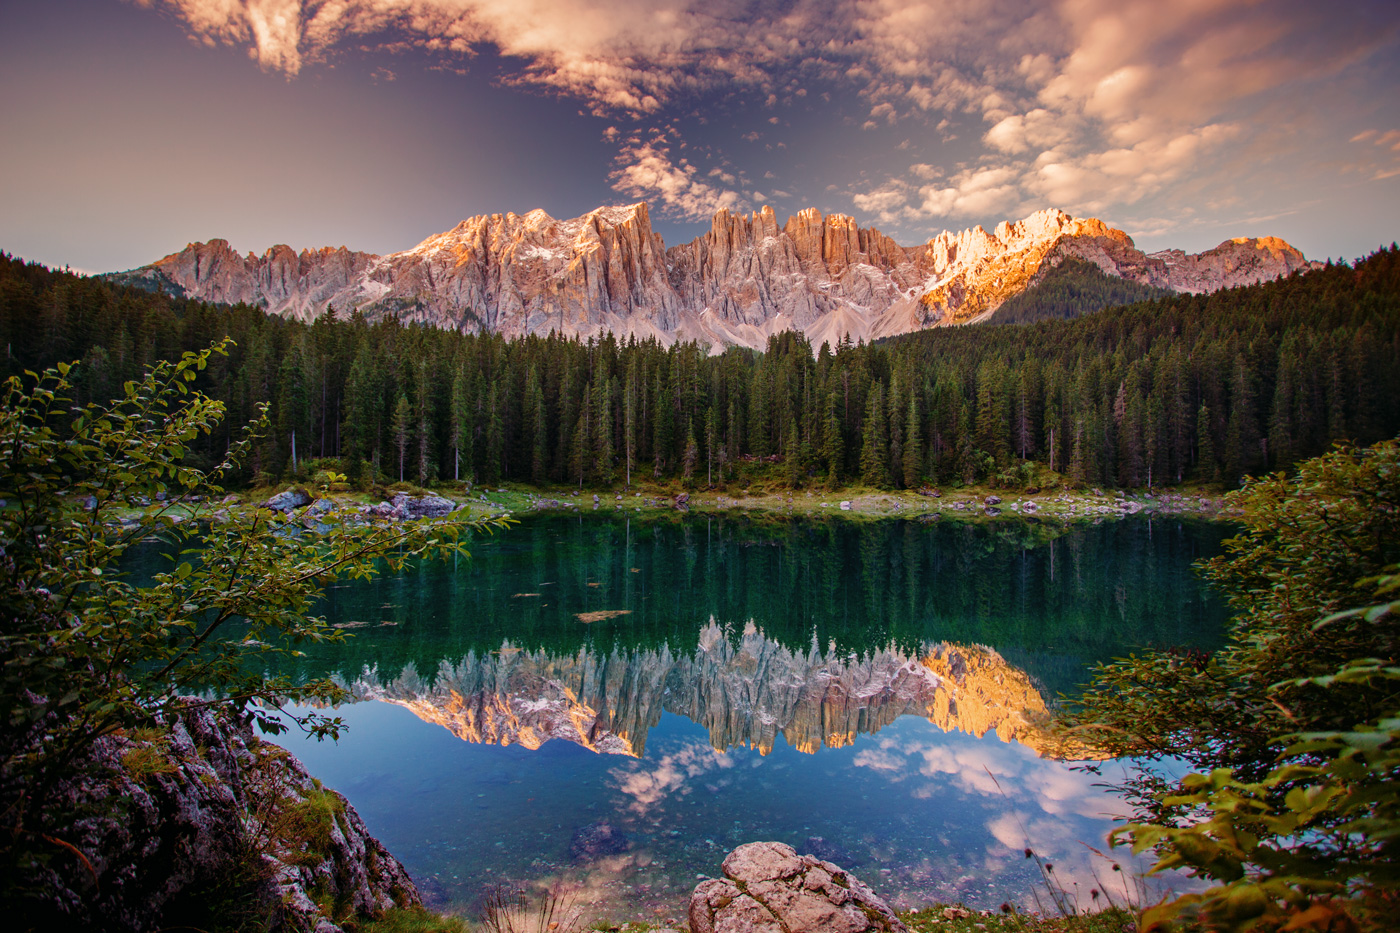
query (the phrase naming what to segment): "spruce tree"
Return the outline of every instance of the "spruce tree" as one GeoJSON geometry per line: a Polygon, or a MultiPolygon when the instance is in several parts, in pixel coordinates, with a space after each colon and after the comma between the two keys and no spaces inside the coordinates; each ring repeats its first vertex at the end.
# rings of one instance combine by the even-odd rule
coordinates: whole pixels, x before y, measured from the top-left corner
{"type": "Polygon", "coordinates": [[[883,384],[877,382],[872,389],[867,406],[860,459],[862,482],[870,486],[884,487],[889,484],[888,466],[889,462],[889,447],[887,414],[885,410],[885,396],[883,384]]]}
{"type": "Polygon", "coordinates": [[[903,483],[906,488],[915,488],[922,480],[924,455],[917,393],[911,392],[908,404],[902,465],[903,483]]]}
{"type": "Polygon", "coordinates": [[[406,457],[412,437],[413,414],[407,395],[401,392],[394,408],[391,423],[391,433],[398,456],[398,476],[399,482],[404,482],[406,457]]]}

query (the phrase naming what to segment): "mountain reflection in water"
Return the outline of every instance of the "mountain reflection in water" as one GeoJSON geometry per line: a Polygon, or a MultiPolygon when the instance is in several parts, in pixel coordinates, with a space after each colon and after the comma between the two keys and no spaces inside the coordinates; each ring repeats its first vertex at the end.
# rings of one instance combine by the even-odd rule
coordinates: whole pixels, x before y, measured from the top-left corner
{"type": "Polygon", "coordinates": [[[1055,863],[1057,877],[1086,893],[1098,883],[1088,844],[1099,848],[1124,804],[1095,785],[1122,772],[1110,761],[1099,778],[1051,756],[1039,726],[1057,694],[1073,695],[1093,664],[1148,645],[1215,644],[1226,613],[1191,570],[1192,561],[1217,553],[1228,528],[1172,519],[1133,519],[1068,529],[1022,523],[975,525],[795,521],[771,524],[738,516],[676,516],[643,522],[602,515],[531,518],[504,532],[472,541],[470,558],[331,588],[317,611],[355,636],[343,642],[306,644],[277,671],[292,677],[338,677],[362,701],[338,709],[350,729],[336,744],[285,740],[316,776],[345,795],[436,904],[471,911],[486,891],[577,884],[594,917],[678,919],[698,876],[715,875],[726,852],[746,841],[774,839],[839,861],[900,907],[942,900],[993,908],[1008,898],[1033,909],[1040,875],[1021,850],[1028,843],[1055,863]],[[594,852],[573,843],[596,835],[605,823],[621,851],[594,852]]]}
{"type": "Polygon", "coordinates": [[[858,734],[874,734],[901,716],[916,715],[946,731],[957,730],[980,737],[991,730],[1003,741],[1016,740],[1041,752],[1046,745],[1042,727],[1048,715],[1045,699],[1028,676],[988,647],[932,643],[913,653],[891,646],[859,656],[813,645],[805,653],[790,650],[749,623],[736,644],[713,621],[702,630],[693,653],[673,654],[669,647],[600,653],[584,648],[563,657],[518,649],[506,641],[498,651],[469,654],[456,663],[444,660],[431,678],[424,678],[412,662],[390,680],[369,668],[349,686],[356,699],[384,701],[405,707],[468,742],[536,748],[550,739],[566,740],[601,753],[644,756],[647,734],[668,711],[705,727],[714,750],[723,752],[737,746],[770,753],[779,734],[793,748],[808,753],[850,745],[858,734]]]}

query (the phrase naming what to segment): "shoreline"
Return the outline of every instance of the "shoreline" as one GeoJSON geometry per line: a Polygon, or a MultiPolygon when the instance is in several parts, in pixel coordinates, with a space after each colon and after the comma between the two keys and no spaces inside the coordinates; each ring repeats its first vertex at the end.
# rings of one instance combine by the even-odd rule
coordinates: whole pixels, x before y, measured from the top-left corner
{"type": "Polygon", "coordinates": [[[1076,491],[1057,489],[1032,492],[969,487],[927,496],[910,490],[893,491],[855,487],[836,491],[802,490],[733,494],[717,490],[684,491],[655,486],[650,488],[548,491],[510,485],[487,489],[479,486],[464,492],[444,488],[436,491],[466,504],[472,518],[505,515],[519,519],[531,514],[564,513],[627,514],[653,517],[678,513],[830,518],[849,521],[899,519],[925,522],[1069,524],[1093,523],[1135,515],[1183,517],[1212,521],[1232,522],[1240,513],[1226,502],[1222,493],[1205,491],[1162,491],[1129,493],[1119,490],[1076,491]]]}
{"type": "MultiPolygon", "coordinates": [[[[1139,515],[1229,523],[1241,515],[1218,490],[1193,488],[1148,491],[1047,489],[1010,491],[979,487],[917,491],[850,487],[839,490],[724,491],[717,488],[689,490],[659,485],[626,487],[553,489],[513,483],[496,487],[449,483],[426,488],[403,483],[367,492],[317,489],[307,485],[293,483],[231,491],[220,499],[169,499],[135,502],[114,510],[116,520],[129,525],[144,512],[159,508],[175,522],[220,520],[219,513],[265,506],[272,497],[293,489],[303,490],[309,502],[326,499],[337,509],[384,517],[383,510],[369,510],[398,496],[443,498],[455,508],[448,514],[472,520],[506,517],[519,522],[533,515],[564,514],[624,515],[655,519],[685,515],[739,515],[776,520],[795,518],[864,521],[903,520],[931,524],[1039,525],[1064,528],[1139,515]]],[[[289,512],[300,515],[307,507],[295,507],[289,512]]],[[[74,503],[79,511],[87,509],[82,501],[74,503]]]]}

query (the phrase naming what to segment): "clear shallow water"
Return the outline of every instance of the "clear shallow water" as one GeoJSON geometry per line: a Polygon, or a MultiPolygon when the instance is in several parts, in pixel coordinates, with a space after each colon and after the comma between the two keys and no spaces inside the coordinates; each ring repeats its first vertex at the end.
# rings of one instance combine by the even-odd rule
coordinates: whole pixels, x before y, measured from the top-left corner
{"type": "Polygon", "coordinates": [[[1226,529],[1176,520],[1126,520],[1054,534],[1042,526],[929,526],[906,522],[776,524],[701,517],[646,523],[587,516],[536,519],[473,543],[471,562],[434,566],[329,593],[324,614],[358,636],[299,661],[304,675],[337,674],[362,700],[339,709],[351,730],[338,744],[286,740],[314,774],[343,793],[437,904],[471,909],[492,885],[539,886],[563,877],[610,916],[679,917],[697,877],[716,874],[724,854],[741,842],[772,838],[841,862],[900,907],[951,899],[993,908],[1008,896],[1033,909],[1040,873],[1021,853],[1027,844],[1055,862],[1057,878],[1083,892],[1117,876],[1084,845],[1100,847],[1122,805],[1093,785],[1102,780],[1036,754],[1045,744],[1038,727],[1058,693],[1072,693],[1091,664],[1146,645],[1214,643],[1225,615],[1190,570],[1192,560],[1217,552],[1226,529]],[[625,838],[625,851],[584,852],[570,842],[604,822],[625,838]]]}

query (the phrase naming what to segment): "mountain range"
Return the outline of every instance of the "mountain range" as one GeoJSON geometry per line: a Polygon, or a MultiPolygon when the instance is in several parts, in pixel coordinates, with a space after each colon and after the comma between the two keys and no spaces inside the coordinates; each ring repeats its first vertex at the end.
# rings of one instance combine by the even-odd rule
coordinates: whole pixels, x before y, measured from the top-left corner
{"type": "Polygon", "coordinates": [[[647,203],[599,208],[575,219],[557,220],[543,211],[475,216],[404,251],[380,256],[339,247],[297,251],[280,244],[260,255],[240,255],[221,238],[195,244],[141,268],[109,275],[111,280],[212,302],[245,303],[298,320],[359,311],[372,320],[391,315],[403,321],[474,332],[492,331],[511,338],[554,331],[584,339],[611,332],[621,338],[695,340],[718,351],[731,344],[762,349],[770,335],[787,330],[803,331],[814,347],[846,338],[866,341],[931,327],[984,321],[1007,299],[1021,293],[1066,259],[1087,261],[1109,275],[1177,292],[1198,293],[1270,280],[1319,265],[1278,237],[1234,238],[1198,255],[1172,249],[1146,254],[1136,248],[1131,236],[1094,218],[1076,218],[1056,209],[1041,210],[1019,221],[941,234],[917,246],[901,246],[874,228],[862,228],[849,216],[804,209],[779,226],[771,206],[748,215],[719,210],[706,234],[670,249],[652,229],[647,203]]]}

